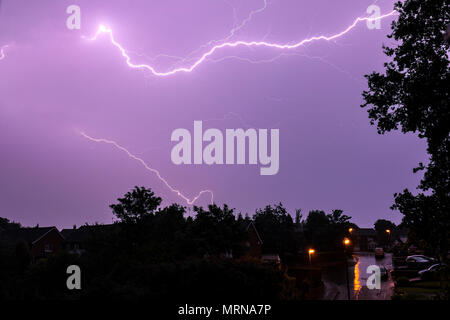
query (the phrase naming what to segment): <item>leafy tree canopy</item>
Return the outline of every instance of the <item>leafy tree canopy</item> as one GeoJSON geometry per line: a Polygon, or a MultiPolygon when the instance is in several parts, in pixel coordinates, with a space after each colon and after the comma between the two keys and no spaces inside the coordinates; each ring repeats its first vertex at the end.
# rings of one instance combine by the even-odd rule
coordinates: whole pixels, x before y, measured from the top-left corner
{"type": "Polygon", "coordinates": [[[424,170],[424,176],[418,188],[425,192],[414,195],[406,189],[400,194],[395,194],[395,203],[391,208],[398,209],[404,216],[403,223],[411,229],[416,235],[427,243],[427,247],[444,255],[448,252],[448,231],[450,227],[450,180],[450,96],[449,41],[444,40],[450,21],[450,0],[431,1],[415,0],[407,0],[396,3],[395,7],[399,14],[397,21],[392,23],[392,33],[387,37],[395,41],[395,45],[382,47],[390,61],[385,64],[385,73],[374,72],[366,77],[368,81],[368,90],[363,92],[365,102],[362,107],[367,108],[371,124],[376,125],[380,135],[396,129],[406,133],[417,133],[420,138],[427,140],[427,151],[430,156],[428,164],[420,163],[414,171],[424,170]]]}
{"type": "Polygon", "coordinates": [[[115,204],[109,205],[113,211],[114,215],[118,218],[123,222],[128,223],[135,223],[141,219],[148,216],[152,215],[162,202],[161,198],[155,196],[154,192],[144,187],[136,187],[130,192],[126,193],[124,197],[118,199],[119,204],[115,204]]]}

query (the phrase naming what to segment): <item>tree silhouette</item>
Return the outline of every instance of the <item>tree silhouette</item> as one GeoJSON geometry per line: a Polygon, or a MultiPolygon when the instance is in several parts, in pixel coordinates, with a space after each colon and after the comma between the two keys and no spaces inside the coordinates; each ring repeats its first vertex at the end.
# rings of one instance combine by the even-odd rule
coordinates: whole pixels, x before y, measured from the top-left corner
{"type": "Polygon", "coordinates": [[[444,38],[450,19],[450,0],[434,1],[408,0],[394,4],[399,14],[398,21],[392,24],[392,34],[387,37],[396,41],[396,46],[392,47],[383,46],[384,52],[392,61],[385,63],[385,74],[375,72],[367,76],[369,89],[362,94],[366,102],[361,107],[367,107],[371,124],[376,125],[380,134],[399,129],[404,133],[410,132],[417,133],[420,138],[427,140],[427,151],[430,157],[427,165],[420,163],[414,172],[424,170],[424,176],[419,186],[422,192],[415,196],[407,189],[399,194],[395,194],[395,203],[391,208],[398,209],[404,216],[403,221],[418,237],[427,241],[429,249],[437,251],[445,257],[448,250],[448,232],[450,225],[450,189],[449,185],[450,173],[449,161],[450,143],[450,101],[449,97],[450,75],[448,54],[449,44],[444,38]]]}
{"type": "Polygon", "coordinates": [[[383,219],[379,219],[374,223],[374,227],[377,233],[378,241],[378,243],[384,246],[388,244],[392,240],[391,238],[393,234],[395,234],[396,229],[396,225],[392,222],[388,220],[383,219]],[[389,232],[386,231],[389,230],[389,232]]]}
{"type": "Polygon", "coordinates": [[[342,210],[337,209],[332,211],[332,213],[327,215],[323,210],[314,210],[310,211],[305,221],[305,235],[309,245],[322,250],[340,250],[343,237],[347,234],[350,224],[349,220],[352,218],[344,214],[342,210]]]}
{"type": "Polygon", "coordinates": [[[277,253],[282,257],[287,253],[296,254],[300,246],[299,239],[295,233],[294,224],[291,216],[283,206],[281,203],[274,206],[267,205],[264,209],[258,209],[254,217],[254,223],[263,241],[263,250],[267,253],[277,253]]]}
{"type": "Polygon", "coordinates": [[[188,224],[188,241],[193,240],[196,251],[200,254],[217,255],[231,253],[237,257],[243,250],[242,246],[246,236],[245,229],[245,225],[246,221],[235,217],[234,210],[229,208],[225,203],[222,208],[214,204],[208,206],[207,211],[201,207],[193,207],[196,214],[195,220],[188,224]]]}
{"type": "Polygon", "coordinates": [[[135,187],[132,191],[125,194],[124,198],[118,198],[119,204],[115,204],[109,205],[113,211],[114,215],[118,218],[123,222],[128,223],[135,223],[144,218],[150,215],[152,215],[162,202],[161,198],[155,196],[154,192],[144,187],[139,187],[135,186],[135,187]]]}

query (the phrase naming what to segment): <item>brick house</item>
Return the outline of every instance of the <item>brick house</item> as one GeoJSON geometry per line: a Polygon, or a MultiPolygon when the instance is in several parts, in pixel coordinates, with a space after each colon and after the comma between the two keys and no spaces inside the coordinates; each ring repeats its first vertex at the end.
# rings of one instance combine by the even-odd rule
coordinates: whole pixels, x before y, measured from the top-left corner
{"type": "Polygon", "coordinates": [[[58,253],[63,249],[64,238],[55,226],[50,227],[42,227],[22,228],[6,231],[6,237],[14,246],[21,241],[27,242],[33,260],[49,256],[58,253]]]}
{"type": "Polygon", "coordinates": [[[262,243],[263,243],[255,226],[253,222],[250,221],[246,227],[246,231],[248,237],[245,243],[245,247],[247,248],[247,251],[245,255],[251,257],[256,258],[260,258],[262,253],[262,243]]]}
{"type": "Polygon", "coordinates": [[[355,251],[373,251],[377,245],[377,234],[375,230],[371,228],[357,228],[354,232],[353,234],[354,248],[355,251]]]}

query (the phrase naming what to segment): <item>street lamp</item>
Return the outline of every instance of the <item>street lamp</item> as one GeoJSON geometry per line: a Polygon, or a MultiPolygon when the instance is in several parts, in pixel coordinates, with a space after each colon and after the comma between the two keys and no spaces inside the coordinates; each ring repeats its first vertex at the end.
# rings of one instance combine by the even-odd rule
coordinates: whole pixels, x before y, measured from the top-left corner
{"type": "Polygon", "coordinates": [[[350,234],[355,230],[353,228],[349,228],[348,231],[350,234]]]}
{"type": "Polygon", "coordinates": [[[350,297],[349,277],[348,271],[347,248],[351,243],[350,239],[346,238],[345,237],[343,241],[344,247],[344,255],[346,274],[347,293],[348,300],[351,300],[350,297]]]}
{"type": "Polygon", "coordinates": [[[346,238],[344,238],[343,242],[346,248],[348,245],[350,245],[351,242],[350,239],[346,238]]]}
{"type": "Polygon", "coordinates": [[[311,264],[311,258],[314,253],[315,253],[315,250],[311,248],[311,249],[308,250],[309,262],[310,266],[311,264]]]}
{"type": "Polygon", "coordinates": [[[387,229],[385,230],[388,236],[388,241],[387,242],[389,248],[390,246],[390,240],[391,230],[389,229],[387,229]]]}

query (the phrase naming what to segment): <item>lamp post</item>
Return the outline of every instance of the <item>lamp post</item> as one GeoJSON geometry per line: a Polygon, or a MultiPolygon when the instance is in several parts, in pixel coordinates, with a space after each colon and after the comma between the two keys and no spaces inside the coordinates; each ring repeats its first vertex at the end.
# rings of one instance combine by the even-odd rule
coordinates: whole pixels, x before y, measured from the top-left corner
{"type": "Polygon", "coordinates": [[[315,250],[311,248],[311,249],[308,250],[309,263],[311,266],[312,262],[311,264],[312,260],[312,256],[315,252],[315,250]]]}
{"type": "Polygon", "coordinates": [[[389,248],[390,246],[390,240],[391,230],[389,229],[387,229],[385,230],[388,236],[388,241],[387,242],[389,248]]]}
{"type": "Polygon", "coordinates": [[[343,241],[344,247],[344,256],[346,273],[346,277],[347,293],[348,300],[351,300],[350,295],[349,278],[348,269],[347,252],[347,248],[351,243],[350,239],[346,238],[345,237],[343,241]]]}

